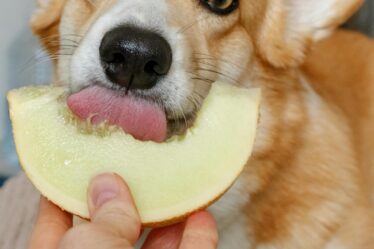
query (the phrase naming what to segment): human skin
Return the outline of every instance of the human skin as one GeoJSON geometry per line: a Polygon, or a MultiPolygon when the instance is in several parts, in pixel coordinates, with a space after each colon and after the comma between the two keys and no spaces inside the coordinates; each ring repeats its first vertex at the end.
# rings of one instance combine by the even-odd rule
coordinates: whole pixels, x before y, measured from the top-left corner
{"type": "MultiPolygon", "coordinates": [[[[73,227],[72,216],[61,209],[43,197],[41,198],[39,212],[36,224],[34,228],[31,240],[29,245],[29,249],[75,249],[80,248],[103,249],[133,249],[141,234],[141,224],[140,219],[129,189],[127,185],[121,178],[114,174],[103,174],[94,178],[91,182],[88,192],[88,204],[91,218],[90,222],[73,227]]],[[[186,222],[163,228],[153,230],[148,237],[142,248],[143,249],[193,249],[197,248],[204,249],[213,249],[217,247],[218,239],[218,235],[216,225],[214,219],[208,212],[202,211],[189,217],[186,222]]]]}

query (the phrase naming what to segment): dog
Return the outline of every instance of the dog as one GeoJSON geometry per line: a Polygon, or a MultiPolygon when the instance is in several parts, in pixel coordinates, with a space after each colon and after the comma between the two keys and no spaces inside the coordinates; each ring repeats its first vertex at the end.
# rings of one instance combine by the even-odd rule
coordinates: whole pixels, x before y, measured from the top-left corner
{"type": "Polygon", "coordinates": [[[265,249],[374,249],[373,177],[374,115],[374,75],[370,68],[374,63],[374,42],[362,35],[336,29],[350,17],[362,4],[361,0],[114,0],[40,0],[38,9],[32,18],[32,27],[54,62],[55,67],[54,80],[56,84],[69,85],[73,94],[95,84],[154,102],[163,106],[167,120],[167,137],[183,133],[191,125],[213,82],[220,80],[243,87],[262,88],[261,116],[253,153],[244,171],[234,185],[210,210],[216,217],[220,234],[219,248],[226,249],[242,248],[265,249]]]}

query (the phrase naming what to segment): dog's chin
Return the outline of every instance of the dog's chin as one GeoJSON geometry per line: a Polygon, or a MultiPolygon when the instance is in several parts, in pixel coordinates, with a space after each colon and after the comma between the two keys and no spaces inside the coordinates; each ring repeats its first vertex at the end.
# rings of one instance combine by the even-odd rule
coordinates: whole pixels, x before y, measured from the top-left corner
{"type": "Polygon", "coordinates": [[[185,113],[184,117],[180,118],[176,118],[168,119],[167,122],[167,139],[169,139],[173,137],[174,136],[180,135],[184,135],[190,127],[192,127],[196,118],[197,114],[197,110],[195,110],[186,115],[185,113]]]}

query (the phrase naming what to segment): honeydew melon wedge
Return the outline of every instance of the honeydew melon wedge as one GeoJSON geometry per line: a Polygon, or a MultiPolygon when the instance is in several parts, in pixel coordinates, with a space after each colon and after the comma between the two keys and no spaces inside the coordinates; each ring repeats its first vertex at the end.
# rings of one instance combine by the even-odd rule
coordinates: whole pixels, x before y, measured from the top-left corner
{"type": "Polygon", "coordinates": [[[89,217],[86,201],[86,193],[90,179],[97,174],[105,172],[114,172],[123,177],[129,185],[139,211],[143,225],[152,227],[170,224],[179,221],[192,212],[205,208],[220,197],[233,183],[243,169],[252,151],[259,114],[260,89],[249,90],[218,82],[213,84],[194,125],[185,135],[172,138],[164,143],[146,142],[138,141],[118,128],[106,133],[84,131],[68,118],[65,98],[66,94],[65,88],[47,86],[27,87],[11,91],[8,95],[15,142],[20,162],[29,178],[41,193],[63,209],[84,218],[89,217]]]}

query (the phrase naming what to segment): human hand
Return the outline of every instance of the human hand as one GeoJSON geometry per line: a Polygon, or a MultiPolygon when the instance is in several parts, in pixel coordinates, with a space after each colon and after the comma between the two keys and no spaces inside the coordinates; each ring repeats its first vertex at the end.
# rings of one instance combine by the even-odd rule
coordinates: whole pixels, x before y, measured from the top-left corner
{"type": "MultiPolygon", "coordinates": [[[[45,199],[41,198],[39,213],[36,225],[34,229],[29,249],[76,249],[80,248],[101,249],[132,249],[139,238],[141,234],[141,225],[139,216],[128,188],[121,178],[113,174],[104,174],[95,178],[91,183],[88,192],[88,204],[90,213],[91,221],[87,223],[72,227],[72,216],[45,199]]],[[[213,249],[217,247],[218,236],[215,222],[212,216],[206,212],[199,212],[188,218],[186,222],[160,229],[154,229],[149,235],[142,249],[213,249]]]]}

